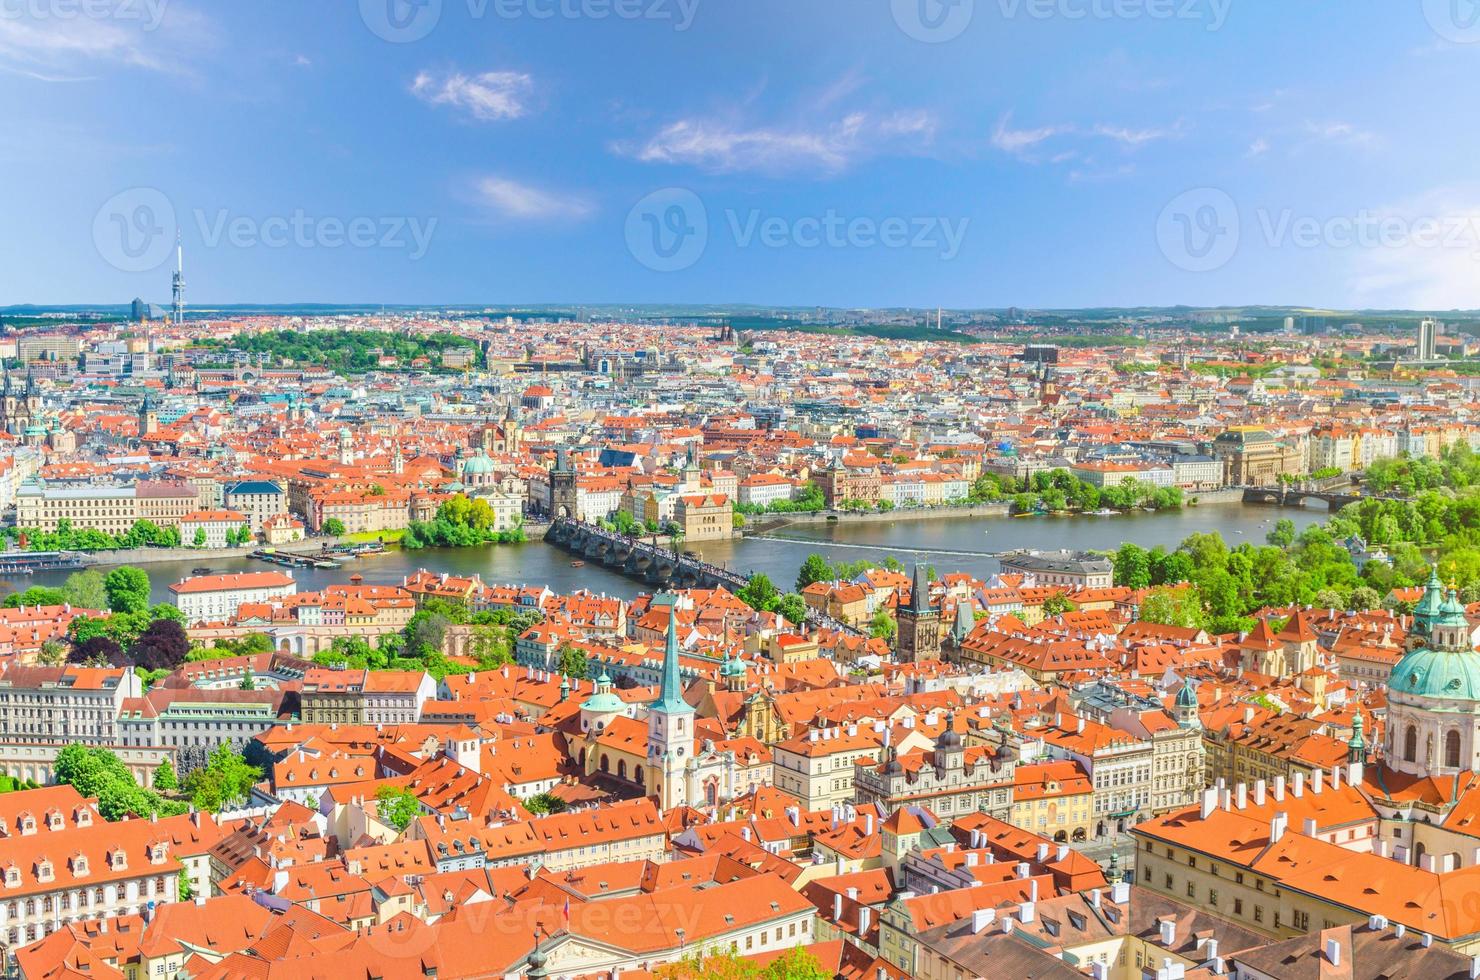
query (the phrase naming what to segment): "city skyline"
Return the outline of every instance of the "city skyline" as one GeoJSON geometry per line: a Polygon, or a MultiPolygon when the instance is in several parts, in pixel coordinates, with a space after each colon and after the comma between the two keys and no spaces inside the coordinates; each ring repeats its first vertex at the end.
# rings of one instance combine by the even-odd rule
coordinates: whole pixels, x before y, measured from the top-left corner
{"type": "Polygon", "coordinates": [[[176,232],[188,257],[191,303],[533,304],[538,303],[741,303],[775,306],[972,308],[1284,304],[1338,309],[1470,309],[1480,193],[1465,177],[1474,142],[1445,92],[1465,80],[1480,34],[1438,2],[1399,11],[1372,2],[1346,5],[1337,46],[1313,47],[1305,39],[1334,25],[1324,10],[1264,10],[1213,0],[1175,4],[1037,3],[734,5],[707,3],[371,2],[337,12],[276,3],[250,13],[181,2],[78,5],[37,1],[0,16],[0,103],[10,124],[2,146],[11,224],[0,304],[124,304],[135,295],[165,307],[176,232]]]}

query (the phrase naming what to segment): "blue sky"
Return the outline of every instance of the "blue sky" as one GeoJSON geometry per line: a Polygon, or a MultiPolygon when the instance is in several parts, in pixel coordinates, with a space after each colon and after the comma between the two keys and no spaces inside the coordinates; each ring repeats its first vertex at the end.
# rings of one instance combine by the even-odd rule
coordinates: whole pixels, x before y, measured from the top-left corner
{"type": "Polygon", "coordinates": [[[1480,201],[1473,82],[1480,65],[1480,9],[1467,0],[953,0],[575,0],[252,0],[0,0],[0,303],[166,302],[175,230],[183,241],[192,302],[370,302],[403,303],[692,302],[859,306],[1069,306],[1274,303],[1332,307],[1480,308],[1480,201]]]}

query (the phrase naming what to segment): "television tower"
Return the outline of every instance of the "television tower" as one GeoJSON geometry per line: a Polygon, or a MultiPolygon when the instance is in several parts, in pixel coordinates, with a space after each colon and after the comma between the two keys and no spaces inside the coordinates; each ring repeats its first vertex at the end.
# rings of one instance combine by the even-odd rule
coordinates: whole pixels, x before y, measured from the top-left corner
{"type": "Polygon", "coordinates": [[[183,275],[183,254],[180,233],[177,229],[177,268],[172,277],[173,319],[176,324],[182,323],[185,315],[184,304],[185,281],[183,275]]]}

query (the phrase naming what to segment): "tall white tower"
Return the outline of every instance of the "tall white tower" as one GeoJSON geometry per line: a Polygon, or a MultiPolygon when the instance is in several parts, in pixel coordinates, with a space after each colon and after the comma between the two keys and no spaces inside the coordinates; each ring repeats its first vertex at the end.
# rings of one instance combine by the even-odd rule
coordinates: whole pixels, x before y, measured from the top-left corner
{"type": "Polygon", "coordinates": [[[688,795],[684,771],[694,745],[693,708],[683,700],[679,664],[675,597],[668,596],[670,615],[665,647],[663,671],[659,699],[648,708],[648,763],[662,772],[658,806],[665,810],[688,803],[688,795]]]}
{"type": "Polygon", "coordinates": [[[183,252],[180,234],[177,229],[177,268],[172,277],[172,297],[173,321],[178,324],[183,322],[185,314],[184,300],[185,288],[185,281],[183,275],[183,252]]]}

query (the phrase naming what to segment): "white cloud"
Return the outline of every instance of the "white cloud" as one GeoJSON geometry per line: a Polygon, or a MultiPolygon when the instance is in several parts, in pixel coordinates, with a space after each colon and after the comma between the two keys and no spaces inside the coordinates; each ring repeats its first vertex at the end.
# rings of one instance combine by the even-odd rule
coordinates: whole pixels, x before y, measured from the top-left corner
{"type": "Polygon", "coordinates": [[[800,122],[783,125],[757,125],[728,118],[691,116],[668,123],[644,140],[614,142],[611,151],[647,163],[692,165],[712,172],[760,171],[774,173],[808,171],[832,174],[844,171],[862,160],[886,154],[916,152],[933,142],[938,124],[930,113],[918,110],[834,110],[834,106],[852,96],[862,83],[854,74],[843,77],[807,104],[800,122]]]}
{"type": "Polygon", "coordinates": [[[1170,129],[1157,128],[1137,129],[1101,123],[1095,125],[1092,132],[1095,136],[1111,140],[1129,148],[1135,148],[1148,143],[1173,137],[1179,134],[1180,124],[1170,129]]]}
{"type": "Polygon", "coordinates": [[[1251,158],[1262,156],[1270,150],[1270,143],[1265,139],[1261,137],[1253,140],[1247,150],[1245,156],[1251,158]]]}
{"type": "Polygon", "coordinates": [[[558,194],[501,176],[490,175],[478,179],[473,187],[478,202],[488,210],[504,217],[522,220],[576,220],[587,217],[593,210],[591,203],[580,197],[558,194]]]}
{"type": "Polygon", "coordinates": [[[96,15],[50,16],[0,16],[0,68],[43,81],[89,81],[100,68],[123,67],[162,72],[180,72],[199,47],[209,44],[214,38],[207,22],[191,10],[166,8],[162,0],[141,0],[132,4],[105,5],[96,15]]]}
{"type": "Polygon", "coordinates": [[[1476,308],[1476,284],[1480,279],[1480,187],[1443,188],[1374,212],[1373,224],[1382,239],[1376,244],[1349,250],[1348,283],[1355,306],[1439,310],[1476,308]]]}
{"type": "Polygon", "coordinates": [[[409,91],[430,105],[445,105],[460,109],[479,121],[500,121],[520,118],[528,113],[530,99],[533,93],[533,80],[529,74],[513,71],[492,71],[470,76],[454,71],[439,75],[422,70],[413,81],[409,91]]]}
{"type": "Polygon", "coordinates": [[[1009,153],[1021,154],[1034,149],[1044,142],[1060,134],[1072,132],[1072,127],[1062,126],[1048,126],[1026,129],[1015,129],[1011,127],[1012,113],[1008,112],[1000,118],[991,138],[992,146],[1009,153]]]}
{"type": "Polygon", "coordinates": [[[1319,140],[1350,145],[1367,145],[1375,142],[1377,137],[1374,133],[1359,128],[1352,123],[1341,121],[1325,121],[1321,122],[1306,122],[1306,132],[1319,140]]]}

